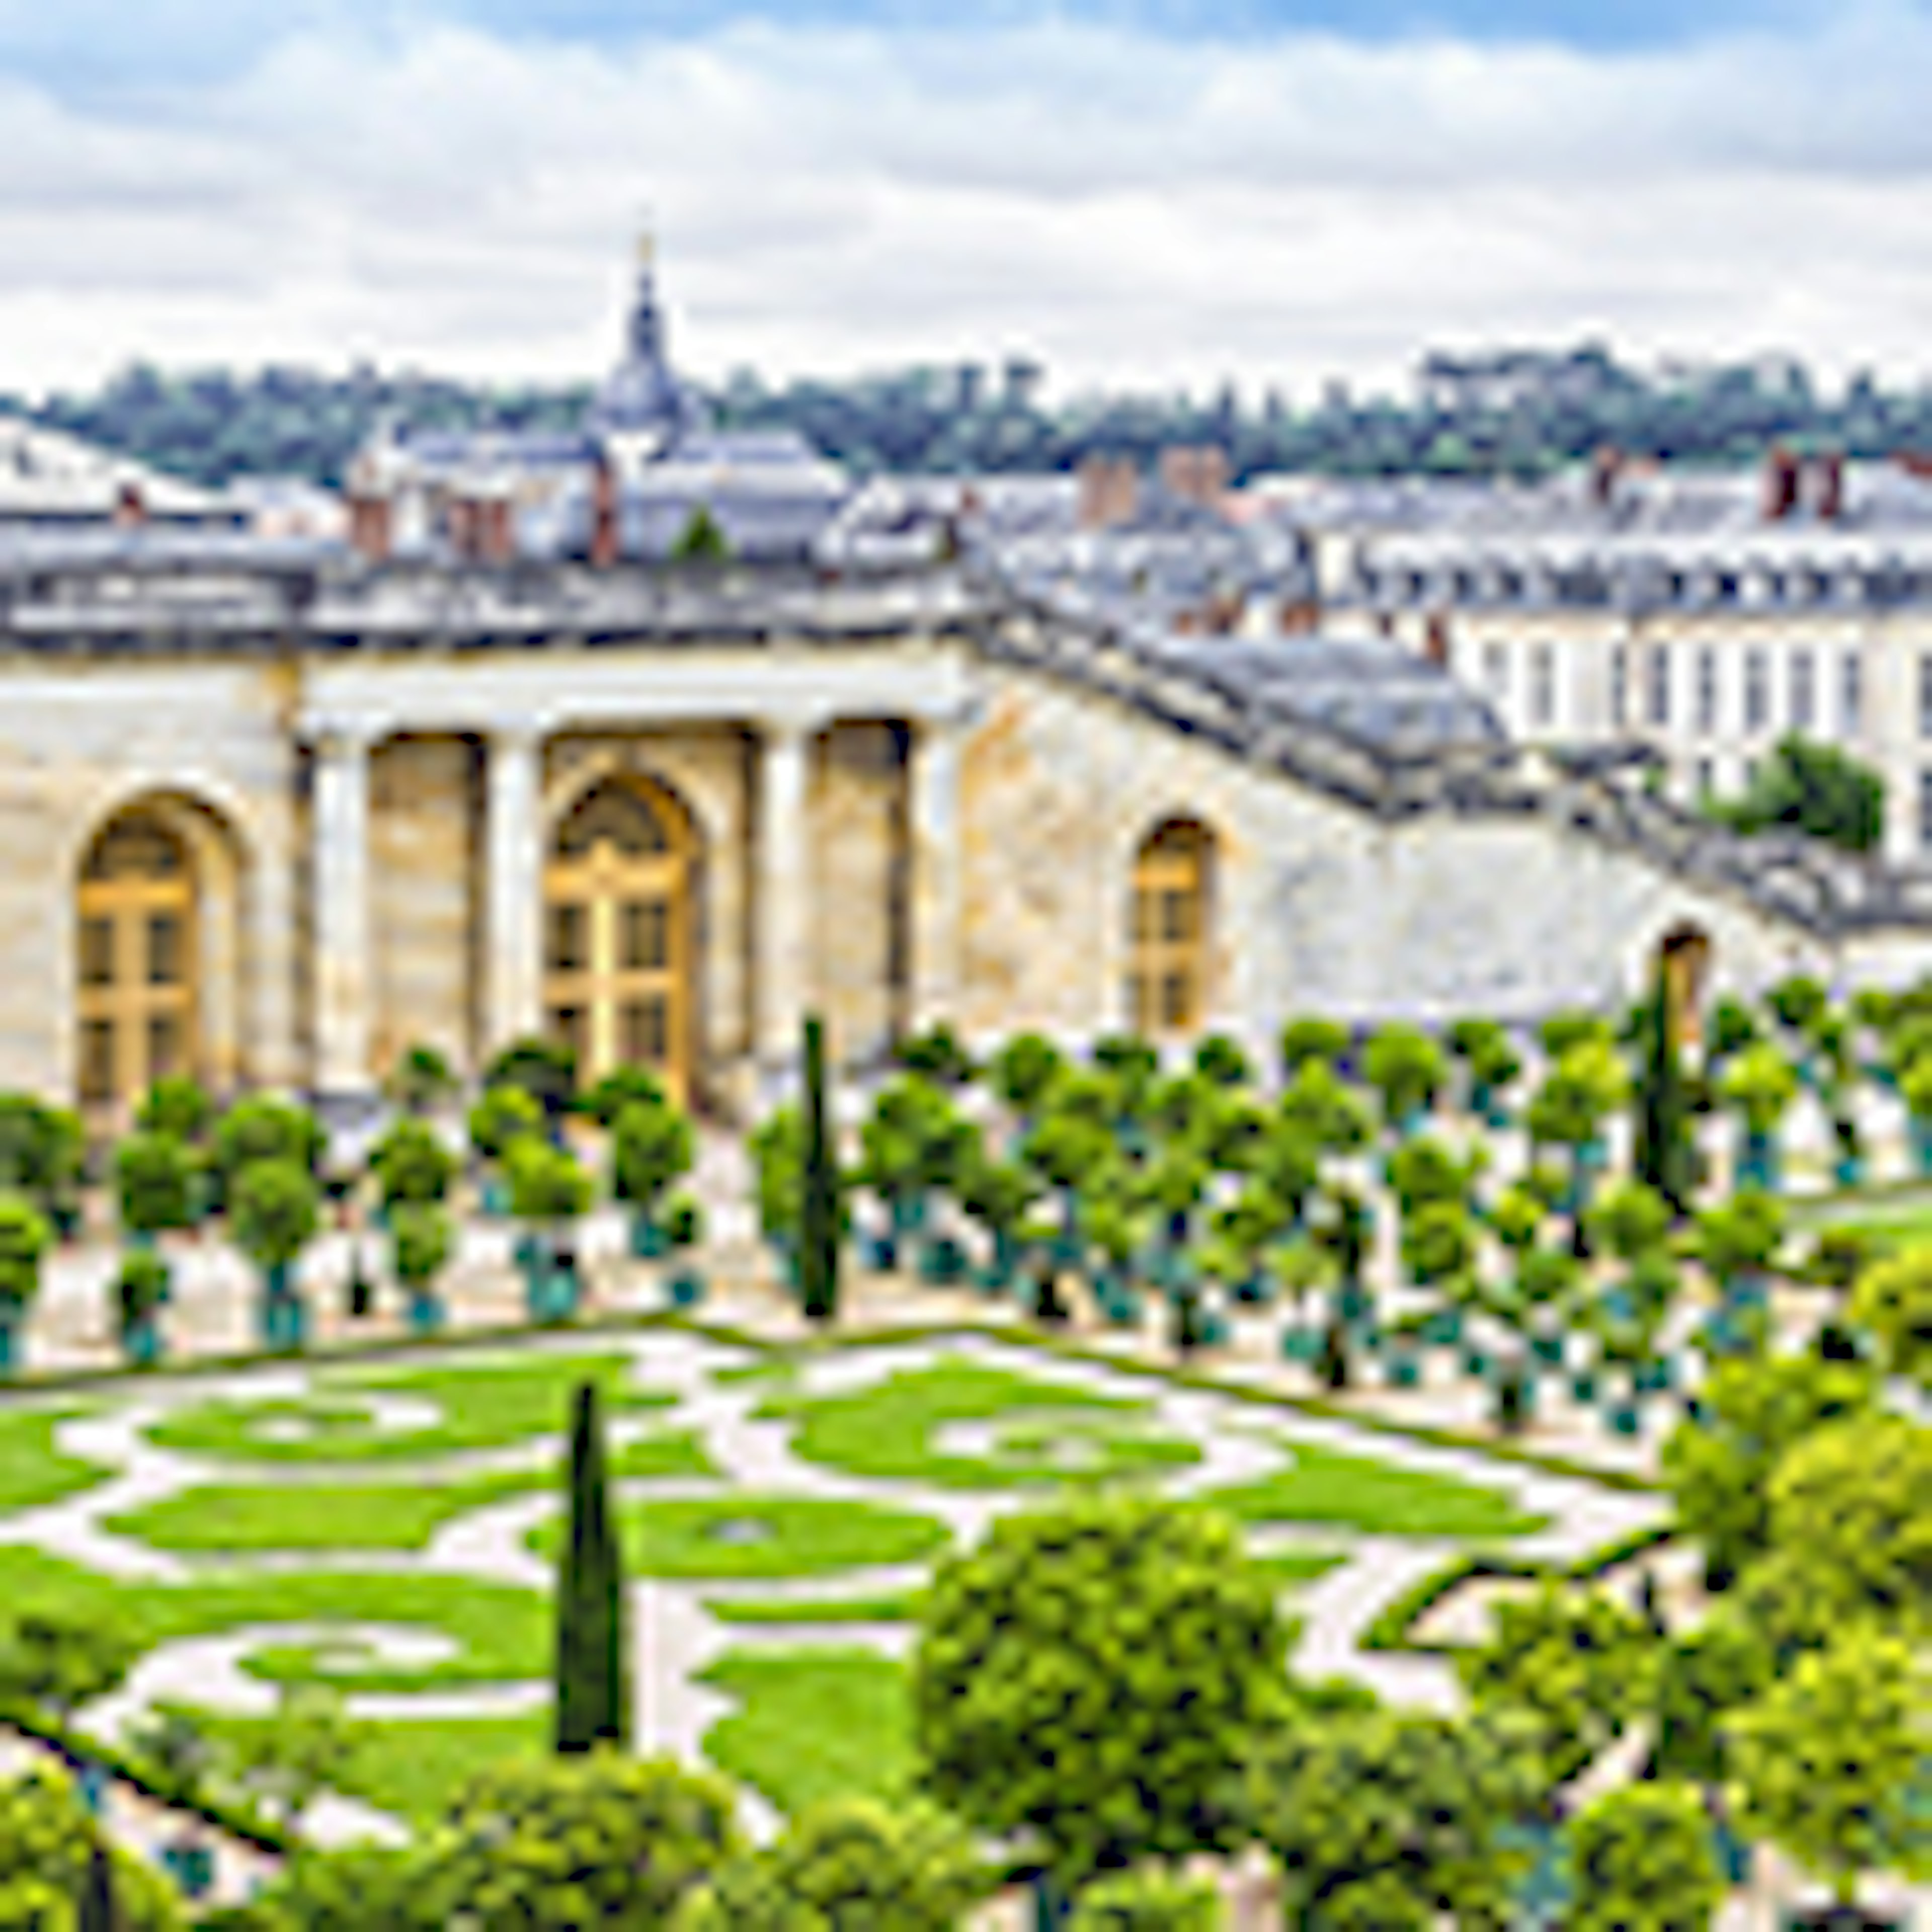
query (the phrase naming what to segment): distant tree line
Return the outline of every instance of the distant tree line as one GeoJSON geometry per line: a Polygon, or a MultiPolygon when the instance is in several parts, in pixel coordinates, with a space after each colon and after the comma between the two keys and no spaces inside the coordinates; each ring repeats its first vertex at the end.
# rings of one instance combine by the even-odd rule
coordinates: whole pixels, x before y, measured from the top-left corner
{"type": "MultiPolygon", "coordinates": [[[[1357,396],[1335,383],[1310,407],[1225,384],[1210,394],[1093,394],[1048,404],[1038,364],[922,366],[841,381],[804,377],[774,386],[751,371],[737,374],[708,398],[729,427],[794,429],[860,473],[1012,472],[1067,469],[1094,452],[1151,460],[1167,444],[1208,442],[1226,450],[1236,478],[1281,470],[1360,476],[1424,473],[1536,478],[1611,444],[1632,454],[1727,466],[1753,463],[1774,442],[1818,442],[1862,457],[1932,449],[1932,389],[1886,388],[1869,374],[1825,396],[1799,364],[1781,360],[1640,373],[1596,346],[1562,351],[1512,350],[1460,358],[1431,354],[1420,365],[1413,400],[1357,396]]],[[[380,422],[418,428],[569,428],[590,394],[587,384],[502,387],[360,367],[344,376],[288,368],[168,374],[140,363],[91,392],[10,406],[39,420],[211,485],[247,474],[293,474],[334,484],[380,422]]]]}

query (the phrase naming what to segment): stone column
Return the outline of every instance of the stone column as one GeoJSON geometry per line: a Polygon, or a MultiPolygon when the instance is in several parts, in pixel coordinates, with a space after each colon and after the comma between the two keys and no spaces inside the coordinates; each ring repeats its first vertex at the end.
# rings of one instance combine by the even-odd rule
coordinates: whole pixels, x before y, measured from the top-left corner
{"type": "Polygon", "coordinates": [[[757,1058],[764,1084],[782,1085],[788,1071],[795,1072],[809,981],[809,850],[806,819],[808,758],[814,723],[784,716],[760,720],[754,927],[756,938],[757,1058]]]}
{"type": "Polygon", "coordinates": [[[505,729],[492,733],[488,748],[484,899],[484,1022],[479,1060],[514,1039],[538,1033],[542,1029],[543,852],[540,737],[532,730],[505,729]]]}
{"type": "Polygon", "coordinates": [[[914,1031],[923,1031],[943,1022],[958,1026],[963,835],[959,797],[962,727],[956,718],[939,718],[919,722],[912,748],[908,797],[910,981],[908,1018],[914,1031]]]}
{"type": "Polygon", "coordinates": [[[370,1066],[371,974],[369,865],[368,741],[361,734],[327,728],[314,740],[311,803],[315,1062],[312,1082],[319,1095],[330,1099],[367,1096],[376,1084],[370,1066]]]}

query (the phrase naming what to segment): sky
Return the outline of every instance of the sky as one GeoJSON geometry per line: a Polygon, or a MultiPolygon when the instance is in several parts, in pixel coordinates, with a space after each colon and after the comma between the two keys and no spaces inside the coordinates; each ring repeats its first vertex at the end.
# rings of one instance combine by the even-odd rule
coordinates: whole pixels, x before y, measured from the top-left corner
{"type": "Polygon", "coordinates": [[[1202,388],[1223,377],[1308,398],[1327,378],[1396,388],[1424,349],[1608,340],[1642,361],[1798,353],[1831,378],[1869,366],[1898,381],[1932,376],[1932,0],[1058,0],[919,5],[909,0],[0,0],[0,390],[88,382],[126,362],[410,365],[504,380],[590,376],[613,356],[634,232],[655,230],[680,366],[711,380],[748,363],[771,376],[1032,355],[1060,394],[1099,385],[1202,388]]]}

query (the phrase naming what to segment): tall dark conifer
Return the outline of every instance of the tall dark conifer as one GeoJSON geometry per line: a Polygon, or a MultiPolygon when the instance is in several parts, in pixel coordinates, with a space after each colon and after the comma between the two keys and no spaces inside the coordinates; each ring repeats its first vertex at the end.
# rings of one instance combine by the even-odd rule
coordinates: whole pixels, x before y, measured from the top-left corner
{"type": "Polygon", "coordinates": [[[802,1312],[812,1321],[824,1323],[836,1318],[839,1297],[839,1212],[836,1150],[829,1122],[822,1023],[816,1016],[807,1017],[803,1028],[806,1135],[800,1232],[800,1283],[802,1312]]]}
{"type": "Polygon", "coordinates": [[[621,1556],[611,1518],[600,1406],[596,1385],[585,1382],[575,1390],[568,1472],[568,1526],[558,1584],[555,1669],[555,1748],[561,1754],[587,1751],[600,1743],[623,1748],[630,1739],[630,1677],[621,1556]]]}
{"type": "Polygon", "coordinates": [[[1660,962],[1642,1030],[1634,1163],[1637,1176],[1661,1195],[1680,1216],[1690,1211],[1694,1192],[1693,1151],[1688,1130],[1688,1106],[1680,1060],[1675,1010],[1670,995],[1668,966],[1660,962]]]}
{"type": "Polygon", "coordinates": [[[110,1855],[104,1845],[97,1840],[92,1849],[87,1868],[82,1876],[75,1921],[77,1932],[124,1932],[125,1920],[120,1906],[110,1855]]]}

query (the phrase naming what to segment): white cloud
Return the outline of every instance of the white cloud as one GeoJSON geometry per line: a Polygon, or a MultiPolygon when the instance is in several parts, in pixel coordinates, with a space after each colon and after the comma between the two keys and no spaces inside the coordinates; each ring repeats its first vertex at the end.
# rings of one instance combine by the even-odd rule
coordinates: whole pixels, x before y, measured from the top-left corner
{"type": "Polygon", "coordinates": [[[445,27],[376,40],[318,31],[288,40],[236,80],[80,105],[0,80],[8,162],[0,178],[0,385],[25,387],[90,375],[123,360],[406,359],[502,375],[592,372],[608,358],[628,232],[646,204],[662,225],[682,358],[707,374],[746,360],[778,371],[1034,350],[1064,380],[1204,381],[1223,370],[1303,388],[1326,373],[1392,378],[1424,344],[1609,334],[1642,351],[1732,354],[1788,346],[1838,370],[1867,360],[1916,374],[1932,293],[1932,243],[1922,214],[1932,173],[1932,128],[1918,108],[1932,71],[1932,30],[1902,4],[1877,4],[1811,30],[1620,56],[1424,40],[1366,47],[1329,37],[1193,46],[1115,28],[1052,23],[948,34],[746,28],[614,50],[503,41],[445,27]]]}

